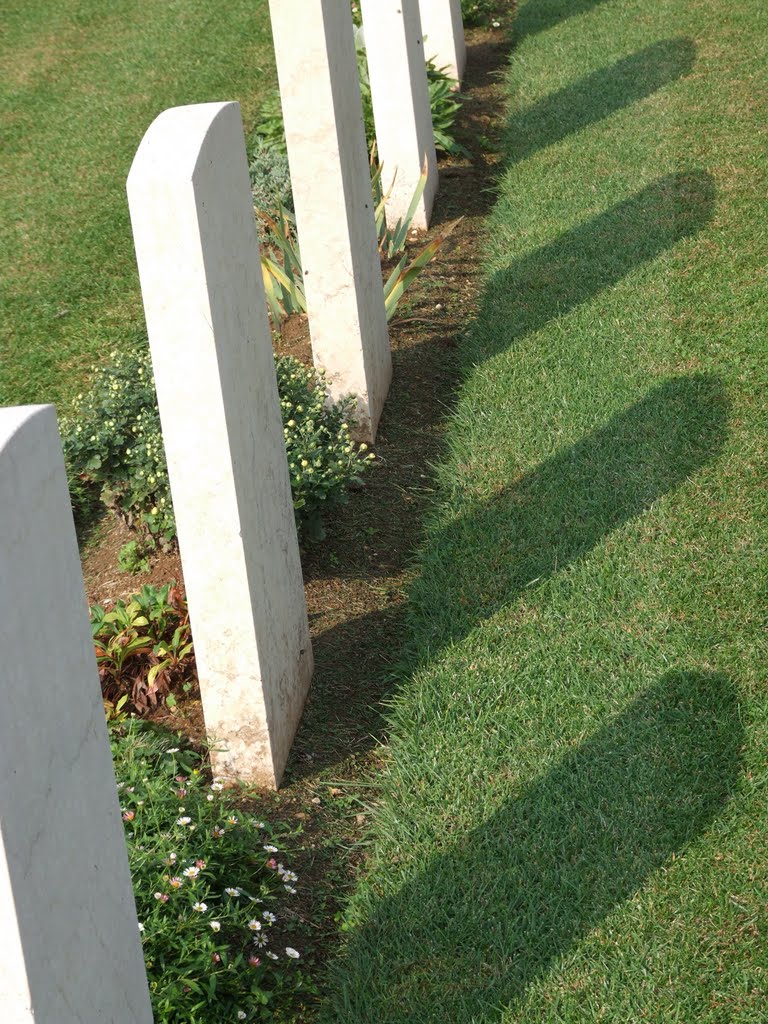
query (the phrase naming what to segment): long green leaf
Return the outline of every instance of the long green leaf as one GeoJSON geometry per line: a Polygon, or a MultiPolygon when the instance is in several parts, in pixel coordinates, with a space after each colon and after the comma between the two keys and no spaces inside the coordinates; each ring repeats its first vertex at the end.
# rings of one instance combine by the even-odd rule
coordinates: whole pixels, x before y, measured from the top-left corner
{"type": "Polygon", "coordinates": [[[463,218],[459,218],[446,226],[441,233],[433,238],[404,270],[405,256],[398,264],[393,271],[384,288],[385,308],[388,322],[391,319],[404,292],[435,256],[444,242],[456,228],[463,218]]]}
{"type": "Polygon", "coordinates": [[[398,278],[404,267],[407,259],[407,255],[404,255],[392,271],[384,286],[384,298],[386,302],[397,283],[398,278]]]}
{"type": "Polygon", "coordinates": [[[291,278],[285,269],[265,255],[262,255],[262,265],[283,288],[283,304],[287,295],[291,301],[292,309],[286,309],[286,313],[299,311],[306,312],[306,302],[303,290],[298,281],[291,278]]]}
{"type": "Polygon", "coordinates": [[[277,326],[286,315],[285,310],[281,304],[278,297],[274,279],[268,268],[265,264],[265,258],[262,254],[261,261],[261,266],[265,295],[274,324],[277,326]]]}

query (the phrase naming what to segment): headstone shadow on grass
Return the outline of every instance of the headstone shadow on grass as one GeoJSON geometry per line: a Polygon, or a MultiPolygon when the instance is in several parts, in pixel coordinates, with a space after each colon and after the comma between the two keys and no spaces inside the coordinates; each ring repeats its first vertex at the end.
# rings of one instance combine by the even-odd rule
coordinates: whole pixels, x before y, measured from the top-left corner
{"type": "Polygon", "coordinates": [[[587,14],[595,8],[609,1],[607,0],[530,0],[521,5],[514,23],[514,38],[519,41],[524,38],[555,27],[567,19],[587,14]]]}
{"type": "Polygon", "coordinates": [[[618,906],[638,893],[658,869],[687,847],[719,816],[737,780],[743,739],[734,687],[726,676],[706,671],[680,670],[667,673],[606,724],[482,824],[409,878],[399,891],[372,901],[365,925],[351,937],[343,963],[335,1020],[402,1024],[478,1020],[491,1024],[516,1004],[532,982],[556,966],[559,959],[618,906]]]}
{"type": "Polygon", "coordinates": [[[587,555],[609,534],[647,510],[718,456],[727,435],[727,403],[721,381],[714,375],[699,374],[673,378],[650,390],[645,398],[608,420],[604,425],[506,486],[491,500],[482,501],[453,522],[432,533],[422,551],[421,573],[410,594],[417,618],[411,664],[418,665],[421,650],[429,650],[432,657],[448,643],[457,642],[482,622],[587,555]]]}
{"type": "MultiPolygon", "coordinates": [[[[433,658],[446,642],[459,639],[472,627],[518,597],[536,578],[543,578],[589,552],[606,534],[640,513],[719,454],[727,433],[727,405],[721,382],[714,376],[681,376],[650,390],[645,399],[512,484],[492,501],[481,504],[428,540],[420,555],[421,573],[412,590],[410,619],[403,608],[367,615],[325,631],[315,641],[317,665],[329,665],[328,681],[320,667],[319,686],[296,741],[299,751],[311,746],[317,755],[309,762],[312,772],[371,746],[386,728],[379,705],[420,662],[425,648],[433,658]],[[324,743],[318,753],[315,734],[318,722],[344,741],[324,743]],[[384,662],[378,650],[381,634],[391,637],[384,662]],[[431,608],[428,593],[441,595],[431,608]],[[349,667],[340,676],[338,665],[349,667]]],[[[633,196],[499,271],[489,284],[477,321],[471,326],[461,359],[465,367],[488,358],[620,281],[635,268],[655,258],[685,238],[694,236],[712,215],[715,188],[708,173],[696,170],[663,177],[633,196]]],[[[418,352],[403,353],[400,372],[408,377],[409,363],[420,365],[418,352]]],[[[301,760],[293,759],[290,771],[295,778],[310,769],[301,760]]]]}
{"type": "MultiPolygon", "coordinates": [[[[333,715],[333,732],[346,738],[347,748],[361,751],[375,742],[376,731],[386,728],[383,712],[373,713],[370,706],[388,695],[384,684],[374,686],[368,676],[373,666],[360,646],[367,634],[374,640],[387,635],[391,657],[386,667],[387,687],[391,690],[449,645],[461,641],[469,632],[525,595],[529,597],[552,576],[584,558],[611,532],[643,513],[719,456],[727,436],[728,405],[720,379],[714,375],[696,374],[671,379],[650,390],[646,397],[573,445],[568,446],[502,490],[494,499],[479,502],[462,516],[431,534],[421,551],[420,574],[410,590],[410,613],[402,606],[341,625],[321,635],[315,648],[343,683],[344,694],[329,707],[315,708],[313,721],[333,715]],[[365,736],[358,736],[362,722],[365,736]]],[[[313,769],[334,761],[335,744],[314,749],[313,769]]],[[[298,746],[301,751],[307,737],[300,734],[298,746]]],[[[294,761],[292,772],[301,774],[301,766],[294,761]]]]}
{"type": "Polygon", "coordinates": [[[686,238],[696,235],[712,216],[715,200],[715,184],[710,174],[700,169],[690,169],[662,176],[620,202],[494,273],[489,280],[477,320],[469,331],[466,346],[466,363],[479,363],[504,350],[618,283],[632,272],[662,255],[686,238]]]}
{"type": "Polygon", "coordinates": [[[646,98],[685,75],[692,69],[696,55],[696,44],[688,38],[673,38],[657,42],[592,73],[547,96],[523,110],[512,114],[506,130],[506,146],[510,163],[521,161],[549,145],[554,144],[636,102],[646,98]]]}

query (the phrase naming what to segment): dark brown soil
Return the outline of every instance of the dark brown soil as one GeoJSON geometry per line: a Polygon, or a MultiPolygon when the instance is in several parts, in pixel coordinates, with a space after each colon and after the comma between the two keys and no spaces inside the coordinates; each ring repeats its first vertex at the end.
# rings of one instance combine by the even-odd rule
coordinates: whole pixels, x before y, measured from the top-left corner
{"type": "Polygon", "coordinates": [[[110,516],[101,526],[82,554],[83,568],[89,604],[106,604],[128,596],[147,584],[160,587],[170,582],[181,583],[183,579],[179,554],[177,548],[168,553],[159,552],[152,556],[150,569],[147,573],[133,574],[121,570],[118,566],[118,554],[123,545],[136,539],[136,534],[120,519],[110,516]]]}
{"type": "MultiPolygon", "coordinates": [[[[485,216],[493,202],[498,156],[495,150],[503,130],[499,81],[510,48],[508,31],[467,31],[467,67],[457,137],[472,155],[471,159],[442,159],[440,165],[440,187],[427,239],[457,217],[464,218],[405,299],[390,329],[394,369],[393,382],[374,447],[377,457],[362,489],[354,493],[328,524],[326,540],[301,552],[316,666],[313,684],[280,794],[263,793],[260,813],[299,827],[304,834],[296,868],[304,881],[298,920],[305,926],[314,965],[333,953],[338,935],[333,919],[359,861],[357,843],[367,827],[369,786],[381,755],[376,743],[386,737],[382,701],[390,695],[394,667],[402,651],[406,633],[405,616],[413,557],[419,543],[422,518],[432,494],[431,465],[439,461],[445,421],[459,383],[457,345],[473,318],[479,299],[485,216]]],[[[160,584],[182,578],[178,555],[163,555],[154,560],[149,574],[134,576],[115,570],[117,552],[130,536],[120,523],[103,529],[100,542],[90,547],[83,560],[90,602],[112,600],[133,592],[145,582],[160,584]]],[[[285,325],[276,350],[311,363],[306,317],[295,317],[285,325]]],[[[199,702],[182,701],[175,713],[166,714],[168,724],[198,739],[203,729],[199,702]]],[[[425,238],[411,243],[420,249],[425,238]]]]}

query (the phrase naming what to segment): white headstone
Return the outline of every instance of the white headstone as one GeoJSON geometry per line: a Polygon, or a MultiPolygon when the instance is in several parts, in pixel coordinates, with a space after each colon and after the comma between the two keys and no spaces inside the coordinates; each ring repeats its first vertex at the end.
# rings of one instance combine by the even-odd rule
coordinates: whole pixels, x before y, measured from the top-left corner
{"type": "Polygon", "coordinates": [[[418,0],[362,0],[361,5],[377,143],[378,158],[384,169],[382,184],[386,190],[395,178],[386,206],[387,223],[392,226],[405,217],[425,166],[427,170],[427,183],[412,221],[413,227],[424,230],[428,226],[437,185],[437,166],[418,0]]]}
{"type": "Polygon", "coordinates": [[[466,49],[461,8],[461,0],[418,0],[420,9],[422,30],[424,35],[425,57],[432,60],[438,69],[445,69],[448,76],[461,82],[466,64],[466,49]]]}
{"type": "Polygon", "coordinates": [[[136,153],[127,184],[133,230],[208,737],[218,745],[210,754],[215,774],[277,788],[305,701],[313,665],[296,531],[239,104],[209,103],[166,110],[153,122],[136,153]]]}
{"type": "Polygon", "coordinates": [[[0,1019],[6,1024],[80,1024],[99,1021],[151,1024],[152,1016],[122,824],[55,412],[51,405],[0,409],[0,787],[0,926],[3,936],[0,960],[0,1019]]]}
{"type": "Polygon", "coordinates": [[[373,440],[391,379],[391,360],[358,75],[351,12],[346,0],[270,0],[270,10],[305,288],[314,364],[327,372],[331,396],[335,399],[352,394],[357,396],[358,435],[363,439],[373,440]]]}

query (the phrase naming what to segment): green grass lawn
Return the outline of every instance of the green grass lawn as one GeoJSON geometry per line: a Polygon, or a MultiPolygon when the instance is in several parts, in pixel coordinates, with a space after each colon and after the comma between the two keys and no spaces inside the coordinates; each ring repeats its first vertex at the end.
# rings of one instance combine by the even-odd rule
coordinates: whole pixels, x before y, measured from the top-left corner
{"type": "Polygon", "coordinates": [[[715,4],[699,0],[529,0],[521,5],[509,67],[506,160],[486,242],[487,276],[483,308],[462,343],[463,376],[411,596],[407,651],[390,711],[391,731],[369,865],[348,910],[349,933],[324,1019],[347,1022],[493,1024],[613,1022],[765,1024],[768,993],[768,693],[766,689],[766,497],[768,254],[768,10],[762,0],[715,4]]]}
{"type": "Polygon", "coordinates": [[[164,108],[187,103],[237,99],[241,102],[246,129],[250,127],[265,93],[274,87],[274,70],[266,0],[221,4],[206,0],[136,5],[80,0],[39,0],[30,4],[7,0],[0,5],[0,133],[2,140],[0,164],[0,403],[65,402],[82,387],[91,363],[107,357],[110,350],[133,343],[144,326],[125,192],[125,181],[133,156],[149,124],[164,108]]]}

